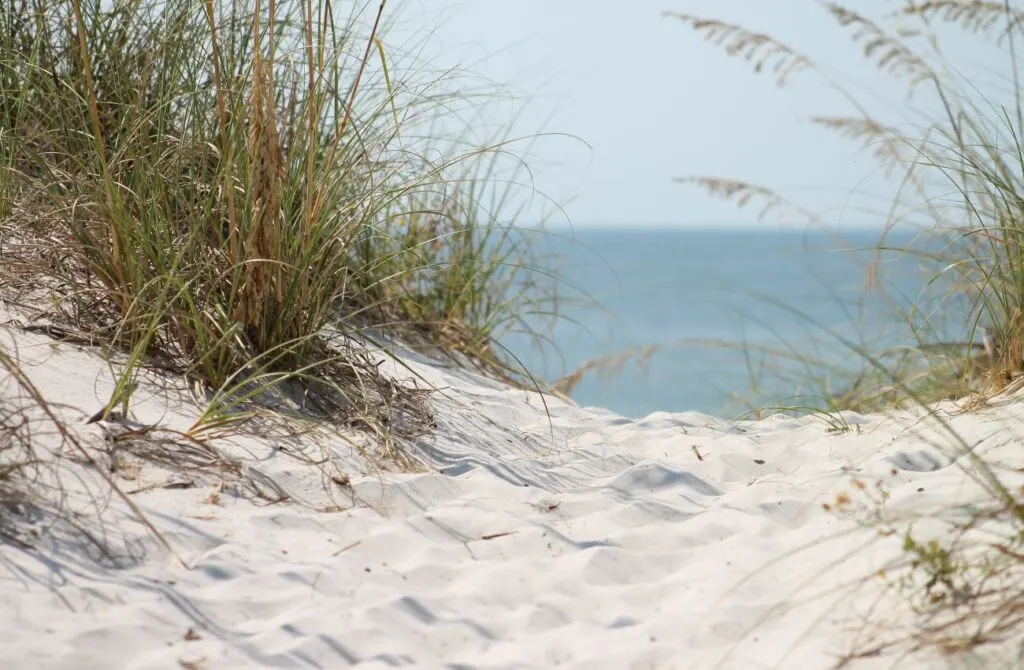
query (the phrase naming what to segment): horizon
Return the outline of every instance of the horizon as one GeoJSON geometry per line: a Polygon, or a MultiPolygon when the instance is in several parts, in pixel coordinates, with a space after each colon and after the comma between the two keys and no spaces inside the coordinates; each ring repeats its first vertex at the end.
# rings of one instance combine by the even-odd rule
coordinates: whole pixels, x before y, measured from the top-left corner
{"type": "Polygon", "coordinates": [[[852,225],[848,223],[837,225],[782,225],[770,222],[747,222],[743,221],[690,223],[670,222],[575,222],[553,221],[545,223],[515,223],[516,227],[526,230],[567,231],[641,233],[666,232],[684,232],[691,233],[706,232],[759,233],[774,234],[780,233],[791,234],[817,233],[841,235],[850,234],[856,235],[875,234],[921,234],[920,230],[908,224],[894,226],[888,229],[883,225],[852,225]]]}

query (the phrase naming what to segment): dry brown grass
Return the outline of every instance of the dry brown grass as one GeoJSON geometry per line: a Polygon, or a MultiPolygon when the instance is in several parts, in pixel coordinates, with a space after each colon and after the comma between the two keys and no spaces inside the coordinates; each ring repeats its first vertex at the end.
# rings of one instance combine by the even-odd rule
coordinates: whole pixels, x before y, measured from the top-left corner
{"type": "Polygon", "coordinates": [[[791,77],[802,70],[812,68],[813,64],[811,60],[767,34],[753,32],[739,25],[679,12],[665,12],[666,16],[685,22],[696,32],[709,41],[723,48],[728,55],[743,58],[753,65],[755,72],[761,73],[768,66],[775,75],[778,85],[785,85],[791,77]]]}
{"type": "Polygon", "coordinates": [[[897,11],[901,14],[910,17],[919,17],[927,21],[936,21],[958,25],[968,32],[989,37],[995,36],[999,44],[1010,37],[1020,28],[1024,13],[1012,7],[1006,2],[979,0],[935,0],[926,2],[908,2],[897,11]]]}

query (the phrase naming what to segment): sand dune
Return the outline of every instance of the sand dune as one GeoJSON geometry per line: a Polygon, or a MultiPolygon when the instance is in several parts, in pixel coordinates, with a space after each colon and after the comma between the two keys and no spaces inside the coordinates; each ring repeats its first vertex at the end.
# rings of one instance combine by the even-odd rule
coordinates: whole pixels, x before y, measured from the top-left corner
{"type": "MultiPolygon", "coordinates": [[[[868,510],[825,511],[841,492],[856,494],[852,478],[887,493],[886,510],[924,514],[981,496],[939,430],[911,412],[874,416],[844,415],[851,430],[836,434],[818,417],[734,423],[695,413],[654,413],[638,421],[524,391],[408,354],[403,361],[437,389],[428,400],[438,426],[410,448],[425,467],[413,473],[379,471],[341,437],[280,439],[269,433],[223,439],[224,452],[245,460],[245,474],[291,497],[274,505],[237,493],[203,473],[176,473],[149,464],[113,473],[189,566],[180,566],[115,497],[105,493],[93,473],[70,458],[63,463],[66,509],[103,507],[102,526],[83,518],[117,553],[105,558],[67,523],[47,527],[30,551],[10,544],[0,547],[0,642],[5,668],[548,668],[831,668],[840,656],[875,633],[864,621],[906,616],[873,573],[899,554],[900,539],[881,540],[854,522],[868,510]],[[310,458],[327,455],[349,477],[349,485],[327,483],[322,469],[295,457],[306,449],[310,458]]],[[[82,424],[111,394],[110,372],[96,352],[5,328],[0,331],[5,346],[14,342],[28,376],[79,432],[89,449],[102,445],[103,424],[82,424]]],[[[1022,469],[1024,458],[1008,446],[1024,415],[1020,406],[1008,404],[964,415],[944,407],[951,423],[979,454],[999,465],[1022,469]]],[[[903,660],[888,653],[852,663],[851,668],[1024,668],[1024,647],[1008,644],[947,659],[922,654],[903,660]]],[[[201,409],[171,383],[143,382],[134,407],[137,422],[188,427],[201,409]]],[[[40,445],[56,444],[52,435],[40,435],[40,445]]]]}

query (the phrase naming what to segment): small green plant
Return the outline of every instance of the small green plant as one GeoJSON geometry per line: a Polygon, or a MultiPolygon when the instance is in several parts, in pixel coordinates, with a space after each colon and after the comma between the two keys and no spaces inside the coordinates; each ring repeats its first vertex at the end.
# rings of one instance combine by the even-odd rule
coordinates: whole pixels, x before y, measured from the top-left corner
{"type": "MultiPolygon", "coordinates": [[[[963,595],[964,591],[956,581],[965,569],[958,562],[952,550],[940,544],[937,540],[931,539],[923,543],[916,540],[909,529],[904,537],[903,551],[913,557],[910,566],[911,572],[924,572],[925,578],[923,587],[925,596],[933,603],[949,598],[969,597],[969,592],[963,595]]],[[[909,582],[909,577],[903,577],[909,582]]]]}
{"type": "MultiPolygon", "coordinates": [[[[752,419],[760,420],[777,415],[810,416],[822,421],[828,434],[845,434],[856,430],[848,421],[841,411],[834,409],[823,409],[822,404],[827,405],[829,399],[818,396],[793,396],[760,407],[741,415],[739,419],[752,419]]],[[[859,433],[859,424],[856,429],[859,433]]]]}

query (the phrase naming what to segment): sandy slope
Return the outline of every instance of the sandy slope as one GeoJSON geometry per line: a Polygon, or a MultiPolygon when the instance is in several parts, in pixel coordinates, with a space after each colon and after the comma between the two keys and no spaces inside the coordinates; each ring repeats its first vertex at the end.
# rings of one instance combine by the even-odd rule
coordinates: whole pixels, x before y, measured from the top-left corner
{"type": "MultiPolygon", "coordinates": [[[[246,437],[224,442],[225,450],[248,458],[249,473],[273,480],[299,502],[261,504],[194,474],[188,487],[162,487],[173,475],[152,467],[118,472],[122,486],[132,494],[192,569],[181,567],[110,495],[104,496],[104,538],[117,549],[117,561],[107,560],[63,525],[43,534],[34,551],[0,546],[0,648],[3,668],[339,668],[436,667],[459,668],[828,668],[854,641],[880,590],[877,579],[855,589],[835,587],[868,574],[897,554],[898,540],[870,543],[871,535],[820,506],[850,488],[851,475],[889,492],[888,509],[918,511],[977,495],[960,466],[932,444],[927,430],[911,415],[845,416],[854,430],[834,435],[818,418],[729,423],[697,413],[657,413],[637,421],[548,397],[546,411],[540,397],[409,356],[405,361],[440,390],[430,397],[438,428],[415,446],[429,467],[417,474],[374,473],[348,442],[246,437]],[[322,471],[293,457],[306,447],[331,457],[351,478],[351,488],[333,485],[334,499],[325,498],[322,471]]],[[[110,396],[109,372],[94,352],[18,333],[18,352],[32,380],[78,429],[89,448],[101,445],[101,427],[81,423],[110,396]]],[[[1024,454],[1010,443],[1014,426],[1024,427],[1024,411],[1013,404],[951,419],[975,450],[1000,464],[1024,468],[1024,454]]],[[[851,666],[857,668],[1024,667],[1013,646],[954,659],[876,657],[851,666]]],[[[199,410],[181,395],[147,382],[135,410],[137,420],[186,427],[199,410]]],[[[64,482],[70,491],[103,490],[86,469],[66,460],[64,482]]],[[[900,614],[884,600],[876,612],[900,614]]],[[[9,344],[16,332],[6,327],[0,335],[9,344]]]]}

